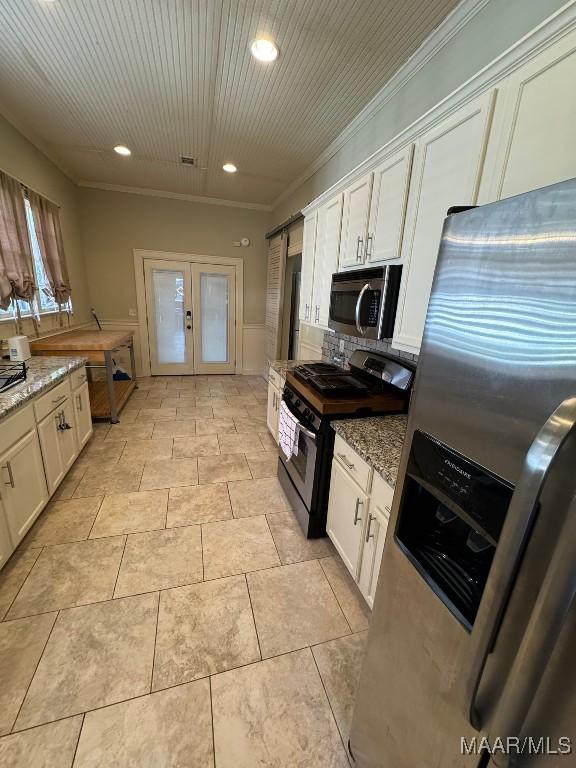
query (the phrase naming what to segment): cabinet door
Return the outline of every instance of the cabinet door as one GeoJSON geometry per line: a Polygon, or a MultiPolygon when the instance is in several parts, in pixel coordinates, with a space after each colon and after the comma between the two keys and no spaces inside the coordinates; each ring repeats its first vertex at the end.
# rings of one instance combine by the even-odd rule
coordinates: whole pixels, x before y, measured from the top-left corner
{"type": "Polygon", "coordinates": [[[277,388],[271,383],[269,383],[268,391],[267,412],[267,425],[270,432],[277,444],[278,442],[278,432],[279,412],[281,396],[277,388]]]}
{"type": "Polygon", "coordinates": [[[88,383],[86,383],[74,391],[73,398],[76,428],[76,434],[79,451],[85,445],[92,435],[93,429],[90,408],[90,404],[88,383]]]}
{"type": "Polygon", "coordinates": [[[40,448],[37,432],[32,430],[0,457],[0,469],[2,480],[2,499],[12,542],[16,547],[47,502],[48,497],[40,448]]]}
{"type": "Polygon", "coordinates": [[[4,506],[0,496],[0,570],[5,565],[11,554],[14,548],[10,535],[5,514],[4,506]]]}
{"type": "Polygon", "coordinates": [[[408,194],[413,151],[413,143],[384,161],[375,171],[371,199],[366,252],[366,262],[375,263],[400,258],[403,231],[408,194]]]}
{"type": "Polygon", "coordinates": [[[472,205],[476,204],[495,92],[489,92],[467,104],[437,126],[423,135],[416,143],[402,251],[404,266],[392,347],[415,353],[419,353],[444,219],[449,207],[456,205],[472,205]]]}
{"type": "Polygon", "coordinates": [[[344,269],[358,266],[364,262],[369,209],[373,175],[369,173],[359,179],[344,191],[344,199],[342,221],[342,237],[340,250],[339,269],[344,269]]]}
{"type": "Polygon", "coordinates": [[[574,135],[576,120],[576,32],[571,32],[518,69],[502,83],[497,103],[481,189],[480,202],[489,202],[522,193],[568,179],[576,177],[576,153],[574,135]]]}
{"type": "Polygon", "coordinates": [[[315,325],[328,328],[330,298],[332,274],[337,271],[342,217],[342,195],[338,195],[319,210],[317,228],[314,277],[313,284],[313,314],[312,319],[315,325]]]}
{"type": "Polygon", "coordinates": [[[38,425],[38,430],[48,490],[51,495],[64,477],[65,471],[61,455],[60,432],[59,428],[61,408],[58,408],[43,419],[38,425]]]}
{"type": "Polygon", "coordinates": [[[352,576],[356,579],[358,574],[360,550],[367,511],[367,497],[335,459],[332,464],[330,491],[327,519],[327,533],[352,576]]]}
{"type": "Polygon", "coordinates": [[[305,218],[304,225],[302,260],[300,294],[300,299],[299,318],[302,322],[307,323],[311,322],[312,314],[312,294],[314,271],[317,219],[317,214],[316,212],[305,218]]]}
{"type": "Polygon", "coordinates": [[[359,578],[358,582],[360,590],[370,607],[372,608],[378,579],[388,524],[390,511],[389,507],[383,511],[377,506],[371,503],[369,517],[366,525],[359,578]]]}
{"type": "Polygon", "coordinates": [[[63,423],[68,427],[63,430],[58,430],[58,435],[60,442],[60,453],[63,469],[65,475],[74,462],[78,454],[78,448],[74,405],[72,399],[68,398],[63,404],[60,409],[63,414],[63,423]]]}

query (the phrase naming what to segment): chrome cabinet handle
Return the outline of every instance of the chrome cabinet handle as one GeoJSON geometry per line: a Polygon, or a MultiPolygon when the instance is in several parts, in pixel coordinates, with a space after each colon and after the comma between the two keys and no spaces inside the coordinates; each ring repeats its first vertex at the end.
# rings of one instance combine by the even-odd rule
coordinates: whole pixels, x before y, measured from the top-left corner
{"type": "Polygon", "coordinates": [[[506,517],[470,640],[472,644],[471,661],[466,682],[465,696],[466,716],[474,728],[479,730],[483,727],[482,717],[476,706],[477,693],[488,657],[503,617],[519,563],[538,507],[540,497],[555,460],[569,436],[576,431],[576,396],[563,401],[551,415],[536,436],[526,455],[520,477],[512,496],[506,517]]]}
{"type": "Polygon", "coordinates": [[[391,510],[391,509],[389,505],[385,505],[385,510],[390,516],[391,510]]]}
{"type": "Polygon", "coordinates": [[[361,261],[362,259],[362,247],[364,242],[364,238],[360,236],[358,236],[357,240],[356,261],[361,261]]]}
{"type": "Polygon", "coordinates": [[[349,461],[345,455],[341,453],[337,453],[338,456],[342,461],[349,469],[353,470],[355,469],[355,465],[349,461]]]}
{"type": "Polygon", "coordinates": [[[354,526],[356,526],[358,522],[362,520],[362,519],[359,515],[359,507],[364,504],[363,500],[357,497],[356,502],[354,520],[354,526]]]}
{"type": "Polygon", "coordinates": [[[372,252],[373,236],[372,234],[367,235],[365,255],[367,259],[368,258],[372,256],[372,252]]]}
{"type": "Polygon", "coordinates": [[[273,408],[276,409],[276,397],[277,397],[275,392],[273,392],[273,408]]]}
{"type": "Polygon", "coordinates": [[[306,302],[305,307],[305,320],[308,320],[309,318],[309,306],[306,302]]]}
{"type": "Polygon", "coordinates": [[[319,323],[319,309],[320,309],[318,305],[316,305],[315,310],[315,322],[318,323],[319,323]]]}
{"type": "Polygon", "coordinates": [[[83,409],[82,406],[82,399],[80,395],[77,395],[77,399],[78,409],[81,413],[83,409]]]}
{"type": "Polygon", "coordinates": [[[370,512],[367,527],[366,537],[365,538],[365,542],[368,543],[371,538],[375,538],[373,533],[371,533],[371,528],[372,522],[377,518],[372,514],[370,512]]]}
{"type": "Polygon", "coordinates": [[[8,473],[9,478],[9,482],[8,483],[4,483],[5,485],[9,485],[13,488],[15,488],[15,483],[12,469],[10,460],[9,462],[8,460],[5,465],[3,465],[2,469],[6,469],[8,473]]]}
{"type": "Polygon", "coordinates": [[[52,403],[55,404],[55,405],[60,403],[66,399],[66,395],[62,395],[57,398],[52,400],[52,403]]]}

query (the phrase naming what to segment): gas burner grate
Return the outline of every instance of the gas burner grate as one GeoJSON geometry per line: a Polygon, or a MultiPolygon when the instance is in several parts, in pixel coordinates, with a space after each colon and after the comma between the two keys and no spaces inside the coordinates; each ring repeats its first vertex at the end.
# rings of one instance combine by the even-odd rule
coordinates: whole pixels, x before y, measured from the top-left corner
{"type": "Polygon", "coordinates": [[[19,362],[0,360],[0,394],[25,381],[27,376],[27,368],[25,362],[19,362]]]}

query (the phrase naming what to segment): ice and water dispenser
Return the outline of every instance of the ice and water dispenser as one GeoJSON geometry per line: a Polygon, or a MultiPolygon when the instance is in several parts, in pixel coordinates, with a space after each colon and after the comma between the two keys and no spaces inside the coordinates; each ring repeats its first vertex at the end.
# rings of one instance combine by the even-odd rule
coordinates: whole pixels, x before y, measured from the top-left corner
{"type": "Polygon", "coordinates": [[[418,429],[414,433],[395,535],[397,541],[403,551],[432,589],[457,619],[470,631],[473,626],[513,490],[511,485],[418,429]]]}

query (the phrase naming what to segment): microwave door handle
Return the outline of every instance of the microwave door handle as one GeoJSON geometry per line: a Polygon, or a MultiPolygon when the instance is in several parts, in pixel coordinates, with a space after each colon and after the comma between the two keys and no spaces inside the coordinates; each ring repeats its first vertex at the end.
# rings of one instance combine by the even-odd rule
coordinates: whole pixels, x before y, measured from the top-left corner
{"type": "MultiPolygon", "coordinates": [[[[572,500],[553,554],[550,565],[539,592],[520,646],[505,683],[491,728],[495,736],[519,736],[550,659],[574,602],[576,577],[576,495],[572,500]]],[[[498,768],[505,768],[510,765],[508,755],[498,755],[493,761],[498,768]]]]}
{"type": "Polygon", "coordinates": [[[476,706],[477,694],[487,658],[492,648],[504,612],[517,570],[537,508],[539,499],[545,482],[552,468],[555,459],[570,434],[576,431],[576,396],[563,401],[543,425],[527,452],[519,481],[513,493],[471,637],[471,662],[465,685],[465,697],[466,717],[477,731],[482,728],[482,717],[476,706]]]}
{"type": "Polygon", "coordinates": [[[360,315],[363,298],[366,292],[366,291],[370,289],[370,283],[366,283],[360,291],[357,300],[355,310],[355,324],[358,331],[362,336],[366,333],[366,329],[360,325],[360,315]]]}

